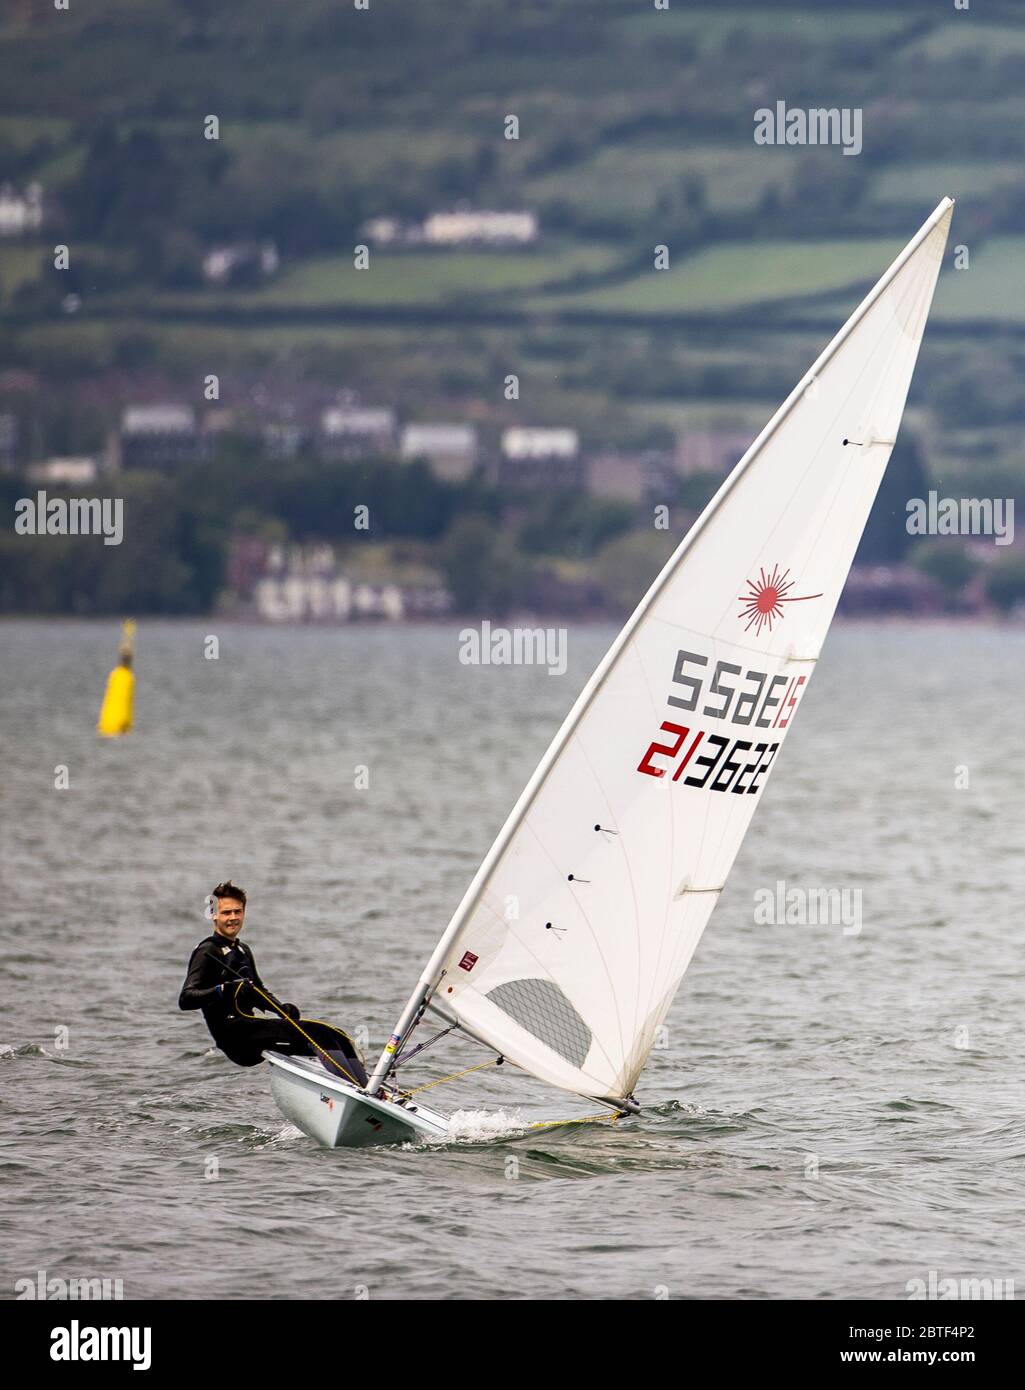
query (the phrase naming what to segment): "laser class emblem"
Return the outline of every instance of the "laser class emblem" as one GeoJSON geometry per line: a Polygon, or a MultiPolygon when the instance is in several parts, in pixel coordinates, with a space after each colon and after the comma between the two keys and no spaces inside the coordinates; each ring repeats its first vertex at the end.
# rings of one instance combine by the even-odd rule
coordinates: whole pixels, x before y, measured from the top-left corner
{"type": "Polygon", "coordinates": [[[740,595],[739,600],[743,606],[738,616],[742,622],[746,619],[745,632],[755,629],[755,635],[759,636],[765,624],[772,631],[774,622],[782,619],[784,612],[782,604],[819,598],[822,594],[791,596],[788,591],[792,588],[794,581],[788,580],[789,568],[780,573],[778,563],[769,575],[761,567],[758,581],[747,580],[748,592],[740,595]]]}

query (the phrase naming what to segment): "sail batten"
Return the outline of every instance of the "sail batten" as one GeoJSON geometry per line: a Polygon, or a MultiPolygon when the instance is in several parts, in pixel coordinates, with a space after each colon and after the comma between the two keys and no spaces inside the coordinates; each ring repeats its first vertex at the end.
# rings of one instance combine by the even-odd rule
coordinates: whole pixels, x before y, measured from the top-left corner
{"type": "Polygon", "coordinates": [[[897,433],[945,243],[952,206],[948,198],[937,208],[765,426],[664,567],[584,688],[474,878],[422,977],[396,1033],[433,989],[438,1008],[519,1066],[554,1086],[599,1100],[629,1098],[721,892],[810,679],[897,433]]]}

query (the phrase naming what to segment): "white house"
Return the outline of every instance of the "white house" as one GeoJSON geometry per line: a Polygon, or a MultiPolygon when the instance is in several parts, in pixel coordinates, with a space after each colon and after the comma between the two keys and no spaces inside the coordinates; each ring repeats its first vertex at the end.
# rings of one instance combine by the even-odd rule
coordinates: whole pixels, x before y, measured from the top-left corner
{"type": "Polygon", "coordinates": [[[126,435],[147,435],[180,434],[192,432],[196,426],[194,409],[190,406],[174,404],[153,404],[126,407],[122,414],[122,433],[126,435]]]}
{"type": "Polygon", "coordinates": [[[215,284],[228,284],[242,271],[258,272],[261,277],[273,275],[279,267],[280,260],[276,244],[269,240],[258,244],[242,242],[212,248],[204,255],[202,264],[204,277],[208,282],[215,284]]]}
{"type": "Polygon", "coordinates": [[[203,452],[203,441],[197,426],[195,410],[190,406],[177,404],[145,404],[126,407],[122,414],[120,437],[119,441],[121,466],[125,468],[173,466],[197,460],[203,452]]]}
{"type": "Polygon", "coordinates": [[[526,245],[536,241],[539,229],[537,215],[529,211],[502,212],[486,210],[474,211],[469,209],[434,213],[426,218],[423,225],[423,236],[427,245],[446,246],[472,243],[526,245]]]}
{"type": "Polygon", "coordinates": [[[576,430],[564,428],[515,427],[504,430],[501,439],[502,454],[510,460],[531,459],[574,459],[579,451],[579,436],[576,430]]]}
{"type": "Polygon", "coordinates": [[[319,440],[320,450],[324,456],[339,458],[356,458],[370,455],[390,453],[394,448],[396,432],[396,420],[394,412],[388,408],[370,407],[336,406],[324,410],[321,415],[319,440]]]}
{"type": "Polygon", "coordinates": [[[0,186],[0,237],[15,237],[38,230],[43,223],[43,190],[39,183],[34,182],[27,187],[24,195],[18,194],[9,182],[0,186]]]}
{"type": "Polygon", "coordinates": [[[87,456],[78,457],[56,457],[31,465],[29,469],[29,479],[34,482],[74,485],[92,483],[96,479],[98,470],[96,458],[87,456]]]}
{"type": "Polygon", "coordinates": [[[436,477],[452,481],[460,481],[470,476],[477,462],[477,432],[473,426],[462,424],[410,424],[403,429],[400,447],[400,456],[405,462],[420,458],[426,460],[436,477]]]}
{"type": "Polygon", "coordinates": [[[498,477],[499,486],[511,490],[546,488],[580,488],[583,484],[583,463],[580,456],[579,436],[576,430],[565,428],[512,427],[502,433],[498,477]]]}

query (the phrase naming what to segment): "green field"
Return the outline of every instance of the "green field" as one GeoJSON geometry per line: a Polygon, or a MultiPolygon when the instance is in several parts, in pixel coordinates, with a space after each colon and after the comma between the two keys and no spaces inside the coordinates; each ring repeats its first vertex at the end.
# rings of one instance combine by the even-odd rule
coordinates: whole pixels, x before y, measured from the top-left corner
{"type": "Polygon", "coordinates": [[[938,26],[925,36],[909,45],[909,56],[918,61],[934,61],[952,59],[965,62],[976,53],[987,60],[1025,55],[1025,31],[1021,27],[990,22],[977,23],[970,9],[952,17],[944,24],[938,26]]]}
{"type": "Polygon", "coordinates": [[[47,137],[56,141],[66,138],[70,129],[70,124],[67,120],[41,115],[21,115],[5,114],[0,117],[0,145],[19,151],[29,148],[42,137],[47,137]]]}
{"type": "Polygon", "coordinates": [[[872,180],[869,192],[870,201],[876,205],[922,206],[935,205],[942,196],[952,196],[957,200],[989,198],[995,191],[1021,183],[1022,167],[1013,161],[982,160],[974,162],[957,161],[898,165],[884,170],[872,180]]]}
{"type": "Polygon", "coordinates": [[[282,273],[259,288],[232,292],[217,291],[161,296],[157,305],[172,311],[175,306],[216,310],[219,306],[248,309],[365,306],[427,307],[483,300],[520,291],[533,291],[577,277],[605,272],[621,259],[621,254],[609,246],[569,243],[531,251],[430,252],[402,253],[371,250],[369,269],[355,270],[352,255],[314,257],[285,266],[282,273]]]}
{"type": "Polygon", "coordinates": [[[949,251],[934,303],[933,316],[938,320],[995,320],[1025,323],[1025,237],[994,237],[975,248],[969,248],[970,262],[968,269],[953,270],[949,251]]]}
{"type": "Polygon", "coordinates": [[[553,295],[542,301],[550,307],[575,308],[598,312],[649,314],[681,314],[735,309],[834,291],[879,276],[901,246],[886,238],[813,242],[760,243],[756,252],[747,244],[733,244],[702,251],[682,259],[663,272],[652,269],[616,285],[569,295],[553,295]]]}
{"type": "Polygon", "coordinates": [[[709,206],[727,212],[754,210],[767,187],[779,181],[780,175],[793,169],[752,144],[748,145],[700,146],[674,144],[646,145],[636,142],[606,146],[589,159],[567,169],[529,178],[523,183],[523,192],[530,205],[556,199],[570,202],[577,213],[592,217],[615,218],[640,227],[642,220],[655,215],[661,197],[680,198],[688,179],[701,179],[709,206]]]}
{"type": "Polygon", "coordinates": [[[656,11],[653,6],[646,6],[616,21],[617,34],[623,43],[657,44],[667,39],[689,38],[703,55],[723,47],[738,31],[745,31],[755,38],[769,38],[785,34],[788,39],[820,44],[837,36],[839,29],[845,38],[886,42],[908,26],[909,16],[873,9],[859,11],[848,9],[842,17],[842,31],[836,14],[813,11],[792,6],[775,6],[760,8],[726,5],[714,8],[671,5],[668,9],[656,11]]]}
{"type": "Polygon", "coordinates": [[[32,282],[38,278],[45,255],[45,249],[37,243],[12,242],[5,244],[0,243],[0,303],[7,304],[16,290],[23,284],[32,282]]]}
{"type": "Polygon", "coordinates": [[[191,395],[207,370],[221,371],[228,396],[258,375],[283,395],[293,381],[347,386],[410,417],[508,422],[500,384],[509,370],[520,374],[531,419],[577,427],[588,440],[635,442],[695,420],[694,403],[777,403],[943,193],[959,199],[950,246],[969,245],[971,271],[944,270],[921,374],[922,400],[942,414],[942,378],[963,360],[979,381],[963,395],[973,425],[1014,421],[1017,364],[1007,354],[1025,317],[1021,68],[1025,52],[1025,9],[994,0],[957,13],[951,0],[672,3],[660,11],[648,0],[455,0],[442,7],[375,0],[364,14],[348,0],[247,0],[243,7],[192,0],[77,0],[56,22],[43,0],[23,23],[0,22],[0,179],[43,181],[53,221],[36,243],[0,243],[0,314],[5,314],[1,367],[29,367],[46,385],[39,448],[72,448],[61,402],[94,377],[102,400],[138,372],[154,393],[191,395]],[[541,217],[542,239],[533,250],[372,251],[369,271],[355,270],[351,250],[369,216],[414,220],[461,203],[476,208],[533,208],[541,217]],[[752,112],[781,98],[790,106],[851,105],[865,110],[865,149],[856,159],[828,150],[754,146],[752,112]],[[221,289],[200,284],[201,255],[216,244],[271,238],[282,254],[280,273],[257,288],[221,289]],[[53,280],[13,302],[59,240],[97,274],[83,277],[81,312],[63,315],[53,280]],[[203,116],[220,115],[220,147],[202,142],[203,116]],[[671,270],[649,268],[659,242],[671,245],[671,270]],[[520,140],[502,139],[506,115],[519,117],[520,140]]]}
{"type": "MultiPolygon", "coordinates": [[[[1025,263],[1025,237],[994,237],[969,246],[969,267],[958,270],[953,267],[953,249],[958,243],[956,214],[953,230],[930,314],[931,321],[953,323],[959,322],[988,323],[995,331],[1001,323],[1014,325],[1025,323],[1025,278],[1021,269],[1025,263]]],[[[824,319],[849,311],[851,306],[838,299],[819,302],[816,312],[824,319]]]]}

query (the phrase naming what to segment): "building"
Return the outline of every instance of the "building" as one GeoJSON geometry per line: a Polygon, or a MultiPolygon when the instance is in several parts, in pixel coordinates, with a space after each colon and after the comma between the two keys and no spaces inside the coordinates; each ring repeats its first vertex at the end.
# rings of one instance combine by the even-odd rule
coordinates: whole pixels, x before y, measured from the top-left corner
{"type": "Polygon", "coordinates": [[[376,217],[368,220],[360,227],[360,234],[368,243],[381,247],[405,247],[426,246],[432,248],[473,245],[494,246],[526,246],[538,241],[539,223],[536,214],[530,211],[501,211],[458,208],[454,210],[434,212],[421,222],[405,222],[393,217],[376,217]]]}
{"type": "Polygon", "coordinates": [[[473,426],[462,424],[412,424],[403,429],[399,456],[408,463],[416,459],[425,459],[435,477],[449,481],[463,481],[472,474],[477,464],[477,432],[473,426]]]}
{"type": "Polygon", "coordinates": [[[857,615],[892,612],[909,613],[924,616],[939,614],[944,611],[946,600],[942,584],[907,564],[854,566],[850,572],[839,601],[839,612],[849,615],[857,615]]]}
{"type": "Polygon", "coordinates": [[[583,488],[584,468],[579,449],[579,437],[576,430],[563,428],[514,427],[505,430],[502,435],[498,475],[498,486],[512,490],[546,488],[583,488]]]}
{"type": "Polygon", "coordinates": [[[363,408],[351,406],[337,406],[323,410],[318,438],[318,450],[322,458],[352,460],[388,454],[394,452],[396,433],[396,419],[393,411],[386,408],[363,408]]]}
{"type": "Polygon", "coordinates": [[[437,617],[449,612],[452,596],[438,583],[402,584],[390,580],[368,581],[345,574],[329,546],[268,546],[256,538],[234,538],[228,572],[239,599],[251,600],[259,617],[268,622],[306,622],[319,623],[437,617]]]}
{"type": "Polygon", "coordinates": [[[378,217],[369,220],[360,227],[360,234],[368,242],[377,246],[406,245],[413,241],[422,239],[422,227],[402,223],[399,219],[388,217],[378,217]]]}
{"type": "Polygon", "coordinates": [[[681,433],[677,442],[676,471],[683,476],[708,473],[725,474],[736,464],[752,443],[754,435],[746,431],[724,429],[720,430],[688,430],[681,433]]]}
{"type": "Polygon", "coordinates": [[[237,431],[243,427],[243,422],[238,412],[234,407],[226,406],[210,406],[205,411],[202,424],[204,434],[211,436],[228,435],[237,431]]]}
{"type": "Polygon", "coordinates": [[[218,285],[251,284],[273,275],[279,267],[279,255],[274,241],[266,241],[261,243],[243,242],[212,248],[204,255],[202,266],[204,277],[208,283],[218,285]]]}
{"type": "Polygon", "coordinates": [[[7,182],[0,187],[0,237],[16,237],[39,231],[43,222],[43,190],[39,183],[31,183],[22,196],[7,182]]]}
{"type": "Polygon", "coordinates": [[[284,461],[296,458],[305,450],[310,441],[311,431],[301,424],[289,422],[271,422],[262,427],[261,434],[264,450],[268,458],[279,461],[284,461]]]}
{"type": "Polygon", "coordinates": [[[668,496],[666,480],[672,469],[671,455],[651,450],[639,452],[607,452],[591,456],[586,463],[587,488],[594,496],[612,500],[641,504],[651,498],[668,496]]]}
{"type": "Polygon", "coordinates": [[[170,404],[148,404],[127,407],[123,412],[119,442],[120,463],[123,468],[166,468],[194,462],[203,456],[204,442],[196,423],[195,411],[189,406],[170,404]]]}
{"type": "Polygon", "coordinates": [[[502,212],[485,210],[475,211],[467,209],[432,214],[425,219],[423,226],[423,240],[430,246],[446,246],[472,244],[499,245],[527,245],[537,241],[539,229],[537,216],[531,211],[502,212]]]}
{"type": "Polygon", "coordinates": [[[78,457],[54,457],[42,462],[31,465],[28,471],[29,479],[34,482],[73,486],[95,482],[98,474],[97,460],[89,455],[78,457]]]}
{"type": "Polygon", "coordinates": [[[406,600],[403,588],[393,583],[374,584],[354,581],[341,574],[329,575],[290,574],[284,577],[266,576],[257,581],[254,593],[257,614],[261,619],[271,622],[344,622],[362,619],[401,620],[406,614],[406,600]]]}

